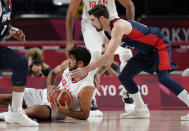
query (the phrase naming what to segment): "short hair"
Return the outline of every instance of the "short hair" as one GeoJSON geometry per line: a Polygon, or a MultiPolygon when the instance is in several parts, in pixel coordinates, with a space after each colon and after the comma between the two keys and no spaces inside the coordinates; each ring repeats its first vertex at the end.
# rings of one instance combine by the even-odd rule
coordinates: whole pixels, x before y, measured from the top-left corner
{"type": "Polygon", "coordinates": [[[73,48],[73,49],[69,51],[69,55],[73,55],[75,57],[76,61],[80,61],[81,60],[84,64],[84,66],[87,66],[89,63],[91,59],[91,55],[89,51],[89,50],[84,47],[77,47],[73,48]]]}
{"type": "Polygon", "coordinates": [[[93,15],[98,18],[101,16],[104,16],[105,18],[109,18],[109,13],[107,7],[104,5],[98,5],[94,6],[92,9],[91,8],[88,12],[89,15],[93,15]]]}

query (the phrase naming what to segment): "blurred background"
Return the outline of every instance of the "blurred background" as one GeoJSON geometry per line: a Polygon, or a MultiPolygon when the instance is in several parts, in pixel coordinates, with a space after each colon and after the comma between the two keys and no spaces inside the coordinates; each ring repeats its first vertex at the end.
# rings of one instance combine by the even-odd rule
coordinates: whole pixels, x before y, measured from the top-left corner
{"type": "MultiPolygon", "coordinates": [[[[189,57],[189,7],[189,1],[187,0],[133,0],[135,6],[135,10],[136,14],[135,20],[139,21],[147,25],[159,27],[161,32],[163,33],[171,40],[173,49],[172,54],[173,60],[181,67],[176,71],[180,74],[183,72],[178,72],[184,70],[189,67],[189,61],[184,58],[189,57]]],[[[70,0],[12,0],[13,7],[12,18],[12,25],[22,29],[26,35],[26,40],[29,42],[38,42],[47,43],[52,42],[51,45],[53,45],[58,42],[59,44],[62,43],[65,45],[66,36],[65,21],[67,9],[69,5],[70,0]]],[[[74,33],[74,41],[82,41],[78,43],[84,46],[81,30],[81,18],[83,7],[82,2],[75,16],[74,33]]],[[[58,60],[51,59],[51,54],[43,59],[53,68],[62,61],[62,59],[58,60]]],[[[125,8],[121,6],[117,0],[115,0],[119,16],[123,18],[125,17],[125,8]]],[[[16,40],[7,36],[5,40],[7,42],[16,40]]],[[[61,50],[56,50],[58,55],[57,58],[61,57],[60,56],[61,50]]],[[[40,48],[44,48],[44,46],[40,46],[40,48]]],[[[59,47],[54,49],[60,49],[60,45],[59,47]]],[[[61,48],[65,48],[65,46],[61,46],[61,48]]],[[[45,55],[50,53],[43,52],[45,53],[45,55]]],[[[17,46],[13,48],[18,48],[17,46]]]]}

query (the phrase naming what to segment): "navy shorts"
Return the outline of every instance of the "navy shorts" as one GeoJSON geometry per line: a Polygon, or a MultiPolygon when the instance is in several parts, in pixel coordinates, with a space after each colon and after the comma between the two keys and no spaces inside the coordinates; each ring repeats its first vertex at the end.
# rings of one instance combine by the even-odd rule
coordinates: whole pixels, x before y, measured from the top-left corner
{"type": "Polygon", "coordinates": [[[15,86],[25,86],[27,78],[28,70],[28,62],[26,57],[6,47],[4,47],[0,46],[0,68],[1,70],[6,69],[11,69],[13,71],[12,80],[12,85],[15,86]]]}
{"type": "Polygon", "coordinates": [[[178,66],[173,63],[170,59],[167,61],[168,65],[171,65],[168,67],[172,67],[170,68],[164,68],[160,69],[159,67],[160,67],[159,57],[160,57],[158,52],[154,52],[150,54],[143,54],[139,52],[133,56],[133,57],[127,62],[131,64],[128,65],[138,68],[142,71],[144,71],[148,73],[153,74],[154,72],[158,72],[163,70],[167,70],[172,71],[178,68],[178,66]]]}

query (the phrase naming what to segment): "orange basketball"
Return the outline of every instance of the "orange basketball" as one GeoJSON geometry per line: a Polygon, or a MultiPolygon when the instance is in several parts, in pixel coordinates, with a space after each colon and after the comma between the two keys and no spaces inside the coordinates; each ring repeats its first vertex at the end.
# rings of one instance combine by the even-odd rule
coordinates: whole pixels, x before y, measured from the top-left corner
{"type": "Polygon", "coordinates": [[[65,106],[65,101],[67,101],[68,106],[70,106],[72,99],[71,98],[71,94],[67,91],[63,89],[60,89],[56,90],[50,98],[50,101],[53,102],[55,101],[53,100],[56,100],[60,102],[62,106],[65,106]]]}

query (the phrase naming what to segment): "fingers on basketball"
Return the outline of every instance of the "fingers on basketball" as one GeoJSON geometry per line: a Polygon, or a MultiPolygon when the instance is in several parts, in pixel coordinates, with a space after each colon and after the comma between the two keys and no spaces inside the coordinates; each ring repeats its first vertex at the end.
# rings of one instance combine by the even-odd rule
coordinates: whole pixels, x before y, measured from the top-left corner
{"type": "Polygon", "coordinates": [[[59,101],[58,105],[59,103],[63,106],[70,106],[70,105],[72,101],[71,95],[70,92],[67,91],[63,89],[59,89],[55,91],[51,97],[50,95],[50,100],[52,103],[55,99],[58,103],[59,101]]]}

